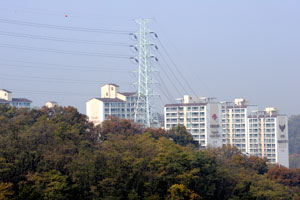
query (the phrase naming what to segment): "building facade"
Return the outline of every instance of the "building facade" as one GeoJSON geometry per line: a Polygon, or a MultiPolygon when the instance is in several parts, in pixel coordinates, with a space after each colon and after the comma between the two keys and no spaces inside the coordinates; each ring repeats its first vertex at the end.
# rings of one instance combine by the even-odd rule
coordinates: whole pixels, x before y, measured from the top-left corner
{"type": "Polygon", "coordinates": [[[258,111],[258,107],[254,105],[250,105],[248,101],[242,98],[236,99],[232,102],[216,102],[211,98],[197,98],[185,95],[181,102],[176,104],[165,104],[164,111],[165,129],[168,130],[179,125],[185,126],[194,139],[203,147],[218,147],[224,145],[230,145],[238,148],[243,153],[250,156],[257,156],[267,158],[269,163],[282,165],[289,168],[288,141],[288,119],[286,115],[281,115],[277,109],[273,108],[267,108],[263,111],[258,111]]]}
{"type": "Polygon", "coordinates": [[[4,89],[0,89],[0,105],[3,104],[10,106],[13,106],[17,108],[28,108],[28,110],[31,106],[32,101],[25,98],[12,98],[12,92],[4,89]]]}
{"type": "Polygon", "coordinates": [[[221,104],[217,102],[214,102],[212,98],[201,98],[185,95],[181,102],[177,104],[166,104],[164,108],[165,129],[168,130],[179,125],[185,126],[188,132],[193,136],[194,140],[198,141],[201,147],[218,147],[222,145],[221,124],[221,104]]]}
{"type": "Polygon", "coordinates": [[[277,163],[284,166],[289,167],[289,162],[288,139],[288,119],[286,115],[281,115],[277,109],[273,108],[267,108],[263,111],[254,112],[252,115],[248,116],[248,133],[249,137],[248,154],[267,158],[269,163],[277,163]]]}
{"type": "Polygon", "coordinates": [[[135,92],[131,92],[119,93],[119,86],[115,84],[107,84],[101,87],[101,98],[94,98],[90,100],[86,103],[86,114],[91,122],[92,122],[96,125],[101,124],[105,120],[107,120],[111,116],[115,116],[124,119],[134,120],[135,109],[136,101],[137,97],[135,92]]]}
{"type": "Polygon", "coordinates": [[[247,155],[257,156],[267,158],[269,163],[276,164],[276,163],[287,167],[289,166],[288,149],[288,145],[287,116],[283,115],[280,115],[278,110],[274,108],[267,108],[263,111],[259,111],[257,106],[250,105],[246,99],[235,99],[235,102],[230,102],[222,103],[222,141],[223,145],[230,145],[238,148],[243,153],[247,155]]]}
{"type": "Polygon", "coordinates": [[[247,153],[248,151],[248,135],[247,131],[248,125],[248,117],[253,111],[257,110],[257,106],[255,106],[249,105],[248,101],[245,99],[239,98],[241,99],[235,99],[234,102],[228,102],[222,103],[222,143],[225,145],[229,144],[238,148],[243,153],[247,153]]]}

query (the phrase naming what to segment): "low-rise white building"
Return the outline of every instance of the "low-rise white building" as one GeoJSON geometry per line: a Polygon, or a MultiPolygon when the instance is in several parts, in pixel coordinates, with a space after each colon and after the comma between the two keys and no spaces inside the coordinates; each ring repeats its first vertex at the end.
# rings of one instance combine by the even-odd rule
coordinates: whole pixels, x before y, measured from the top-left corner
{"type": "Polygon", "coordinates": [[[3,104],[10,106],[13,106],[17,108],[30,108],[32,101],[29,100],[25,98],[12,98],[12,92],[4,89],[0,89],[0,105],[3,104]]]}
{"type": "Polygon", "coordinates": [[[86,104],[86,114],[91,122],[97,125],[101,123],[109,118],[109,116],[116,116],[122,119],[134,120],[135,109],[136,101],[137,95],[136,97],[136,92],[125,92],[123,93],[119,92],[119,86],[115,84],[106,84],[101,87],[101,98],[93,98],[89,100],[86,104]]]}
{"type": "Polygon", "coordinates": [[[165,129],[168,130],[179,125],[185,126],[188,132],[193,136],[194,140],[198,141],[201,147],[217,147],[222,146],[221,123],[221,104],[213,101],[213,98],[201,98],[185,95],[181,102],[176,104],[166,104],[164,108],[165,129]]]}
{"type": "Polygon", "coordinates": [[[49,101],[45,103],[45,106],[48,108],[55,108],[53,107],[58,106],[58,103],[54,101],[49,101]]]}

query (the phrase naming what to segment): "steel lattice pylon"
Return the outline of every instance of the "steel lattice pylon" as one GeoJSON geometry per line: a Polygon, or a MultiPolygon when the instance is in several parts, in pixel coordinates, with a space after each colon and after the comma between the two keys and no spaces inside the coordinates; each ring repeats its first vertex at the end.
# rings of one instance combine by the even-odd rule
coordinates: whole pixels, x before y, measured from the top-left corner
{"type": "Polygon", "coordinates": [[[146,25],[149,20],[147,19],[140,19],[136,21],[140,27],[138,32],[135,34],[138,38],[138,42],[137,46],[139,54],[137,59],[139,64],[138,73],[138,95],[136,104],[135,117],[135,122],[142,124],[146,127],[150,127],[153,123],[152,106],[152,97],[154,96],[153,91],[153,84],[152,73],[153,71],[151,66],[150,59],[154,58],[150,53],[148,49],[151,44],[149,42],[147,37],[151,32],[147,29],[146,25]]]}

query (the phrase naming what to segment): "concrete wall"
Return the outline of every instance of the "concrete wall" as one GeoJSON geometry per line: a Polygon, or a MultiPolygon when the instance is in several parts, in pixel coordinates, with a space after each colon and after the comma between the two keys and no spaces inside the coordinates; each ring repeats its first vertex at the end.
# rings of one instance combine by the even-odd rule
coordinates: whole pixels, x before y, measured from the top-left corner
{"type": "Polygon", "coordinates": [[[96,125],[100,124],[100,101],[97,99],[93,99],[89,101],[86,104],[86,115],[88,116],[89,120],[90,121],[94,123],[96,125]]]}
{"type": "Polygon", "coordinates": [[[276,128],[277,154],[277,160],[278,164],[285,166],[285,167],[289,167],[289,160],[288,141],[288,121],[287,116],[278,116],[276,120],[276,128]]]}
{"type": "Polygon", "coordinates": [[[101,87],[101,98],[117,98],[118,87],[114,86],[116,85],[109,84],[107,84],[101,87]]]}
{"type": "Polygon", "coordinates": [[[206,116],[207,122],[207,146],[214,147],[218,147],[222,146],[222,125],[221,104],[219,103],[209,103],[206,107],[206,112],[207,118],[206,116]]]}
{"type": "Polygon", "coordinates": [[[2,90],[0,90],[0,99],[3,99],[8,101],[12,101],[12,94],[2,90]]]}

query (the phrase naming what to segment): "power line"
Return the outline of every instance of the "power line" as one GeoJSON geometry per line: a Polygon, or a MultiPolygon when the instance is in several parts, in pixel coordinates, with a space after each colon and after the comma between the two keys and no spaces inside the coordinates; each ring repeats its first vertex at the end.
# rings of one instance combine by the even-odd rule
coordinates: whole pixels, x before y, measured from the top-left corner
{"type": "MultiPolygon", "coordinates": [[[[178,79],[176,73],[174,73],[174,72],[169,64],[160,52],[159,53],[159,54],[162,59],[169,70],[172,74],[176,81],[181,87],[185,93],[189,93],[187,91],[180,80],[178,79]]],[[[180,77],[180,74],[179,75],[180,77]]]]}
{"type": "MultiPolygon", "coordinates": [[[[65,70],[69,71],[70,69],[74,70],[72,68],[53,67],[49,68],[45,68],[38,66],[33,66],[19,65],[15,65],[3,63],[0,63],[0,67],[1,66],[17,68],[27,68],[43,70],[65,70]]],[[[80,71],[91,71],[108,72],[128,72],[127,70],[117,69],[107,69],[103,68],[93,69],[86,68],[82,68],[80,69],[76,69],[75,70],[80,71]]]]}
{"type": "Polygon", "coordinates": [[[66,95],[79,96],[94,96],[94,94],[88,94],[80,93],[64,92],[54,91],[38,90],[24,90],[9,88],[11,90],[15,92],[26,92],[26,94],[40,94],[38,95],[45,94],[61,95],[65,95],[68,94],[66,95]]]}
{"type": "MultiPolygon", "coordinates": [[[[26,76],[22,75],[22,76],[6,74],[1,73],[0,77],[2,78],[0,79],[12,80],[16,80],[33,81],[51,82],[62,82],[76,84],[95,84],[111,82],[112,81],[106,81],[88,80],[78,80],[70,79],[50,78],[46,77],[30,76],[26,76]],[[25,78],[30,78],[28,79],[23,79],[25,78]],[[9,78],[10,77],[12,78],[9,78]],[[37,80],[34,80],[35,79],[37,80]]],[[[122,83],[126,83],[128,82],[124,82],[122,83]]],[[[116,81],[119,82],[121,81],[116,81]]]]}
{"type": "Polygon", "coordinates": [[[75,31],[86,32],[90,32],[108,34],[112,34],[127,35],[133,32],[131,31],[113,30],[105,29],[87,28],[79,27],[63,26],[59,25],[55,25],[36,23],[28,22],[13,20],[4,19],[0,19],[0,23],[12,24],[16,25],[25,26],[29,26],[39,28],[55,29],[60,30],[75,31]]]}
{"type": "MultiPolygon", "coordinates": [[[[0,5],[0,8],[2,8],[2,11],[10,11],[7,9],[12,9],[13,12],[19,11],[23,13],[37,14],[41,15],[45,15],[60,16],[60,17],[65,16],[66,12],[65,10],[63,11],[48,9],[40,9],[42,8],[37,9],[20,7],[16,7],[14,4],[13,8],[6,6],[0,5]]],[[[106,15],[92,14],[86,14],[88,13],[70,11],[66,13],[73,18],[73,17],[77,17],[84,18],[93,19],[98,21],[101,20],[105,21],[112,20],[123,21],[127,22],[129,21],[133,21],[133,19],[129,19],[125,16],[112,16],[108,18],[106,15]],[[116,17],[116,19],[113,19],[113,17],[116,17]]]]}
{"type": "Polygon", "coordinates": [[[156,37],[160,45],[167,56],[175,68],[177,72],[186,84],[188,87],[196,97],[197,95],[189,83],[182,74],[175,63],[166,49],[161,41],[157,35],[156,36],[158,37],[156,37]]]}
{"type": "Polygon", "coordinates": [[[181,93],[179,89],[177,88],[176,83],[175,85],[173,81],[169,76],[169,75],[165,70],[163,66],[162,67],[160,63],[158,63],[158,65],[162,70],[165,75],[172,85],[178,94],[181,95],[181,93]]]}
{"type": "Polygon", "coordinates": [[[107,68],[99,67],[90,67],[74,65],[55,64],[53,63],[35,62],[20,60],[14,60],[1,58],[0,61],[11,62],[24,63],[28,64],[39,65],[40,68],[40,65],[54,66],[66,68],[72,69],[76,68],[81,69],[87,70],[85,69],[92,70],[97,70],[101,69],[106,70],[120,70],[126,67],[111,67],[107,68]]]}
{"type": "Polygon", "coordinates": [[[66,38],[54,37],[49,37],[38,35],[25,34],[12,32],[0,31],[0,35],[10,36],[13,37],[17,37],[33,39],[45,40],[52,41],[60,42],[75,43],[83,44],[102,45],[108,45],[117,46],[130,47],[130,44],[114,42],[96,41],[89,40],[75,39],[66,38]]]}
{"type": "Polygon", "coordinates": [[[62,54],[77,55],[84,56],[103,57],[116,58],[123,59],[130,59],[131,57],[130,55],[114,54],[99,53],[89,52],[71,51],[56,49],[51,49],[32,47],[28,46],[16,45],[10,44],[0,43],[0,47],[6,47],[11,48],[24,50],[28,50],[42,52],[58,53],[62,54]]]}
{"type": "Polygon", "coordinates": [[[162,93],[168,100],[172,102],[175,98],[173,96],[168,89],[168,88],[164,82],[164,81],[158,72],[158,76],[157,76],[159,80],[159,83],[160,81],[162,87],[159,87],[159,89],[164,90],[162,93]]]}

